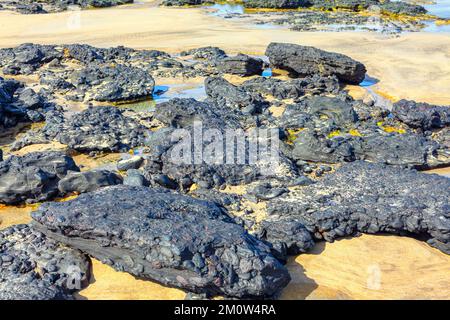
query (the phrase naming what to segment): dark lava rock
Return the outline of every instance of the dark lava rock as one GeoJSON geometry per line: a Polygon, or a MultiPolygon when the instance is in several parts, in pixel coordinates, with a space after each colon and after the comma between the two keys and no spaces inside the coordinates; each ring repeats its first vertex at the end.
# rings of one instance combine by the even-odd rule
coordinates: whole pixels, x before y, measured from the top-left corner
{"type": "Polygon", "coordinates": [[[212,1],[204,0],[163,0],[161,4],[165,6],[179,6],[196,5],[200,5],[204,3],[210,2],[212,1]]]}
{"type": "Polygon", "coordinates": [[[83,151],[126,151],[130,149],[143,144],[146,129],[135,120],[124,115],[124,112],[114,107],[93,107],[74,115],[63,124],[63,129],[57,137],[60,142],[67,145],[74,150],[83,151]]]}
{"type": "Polygon", "coordinates": [[[148,184],[143,174],[138,170],[134,169],[131,169],[127,171],[127,176],[124,178],[123,183],[124,185],[133,186],[147,186],[148,184]]]}
{"type": "Polygon", "coordinates": [[[358,139],[352,144],[356,154],[359,159],[373,162],[384,163],[394,165],[404,165],[421,169],[434,166],[439,165],[438,159],[435,159],[438,146],[434,143],[423,137],[418,135],[406,134],[393,134],[372,134],[358,139]]]}
{"type": "Polygon", "coordinates": [[[244,54],[240,54],[232,57],[227,57],[221,60],[217,65],[218,70],[223,73],[234,74],[244,76],[261,75],[264,69],[264,61],[260,59],[254,58],[244,54]]]}
{"type": "Polygon", "coordinates": [[[159,135],[150,141],[149,148],[153,158],[147,160],[144,170],[144,175],[149,181],[153,180],[152,176],[161,174],[165,175],[177,183],[182,190],[186,190],[193,184],[206,188],[214,187],[219,188],[228,185],[240,185],[263,179],[275,179],[284,183],[289,183],[298,178],[298,172],[294,164],[275,146],[271,149],[272,139],[278,139],[279,134],[278,130],[260,132],[257,130],[245,133],[243,129],[224,131],[217,128],[202,130],[197,128],[193,130],[185,130],[173,131],[169,136],[165,136],[166,130],[160,136],[157,131],[151,135],[159,135]]]}
{"type": "Polygon", "coordinates": [[[14,10],[22,14],[43,14],[47,13],[60,12],[68,9],[70,5],[76,5],[82,8],[88,8],[92,7],[97,8],[108,7],[125,4],[134,2],[131,0],[23,0],[19,1],[13,0],[0,0],[0,10],[4,7],[3,9],[14,10]]]}
{"type": "Polygon", "coordinates": [[[91,170],[93,171],[79,172],[71,172],[67,174],[65,178],[61,179],[58,184],[58,188],[62,194],[66,194],[75,192],[78,193],[92,192],[102,187],[110,186],[120,184],[122,184],[123,180],[121,176],[114,172],[106,170],[91,170]]]}
{"type": "Polygon", "coordinates": [[[126,115],[127,112],[114,107],[91,107],[79,113],[75,114],[68,119],[61,113],[48,114],[46,124],[39,132],[26,135],[21,139],[16,141],[13,147],[14,151],[27,145],[49,141],[54,139],[61,143],[66,145],[73,149],[81,152],[106,151],[112,152],[125,151],[144,144],[147,129],[140,124],[138,120],[126,115]]]}
{"type": "Polygon", "coordinates": [[[321,116],[331,120],[338,126],[343,126],[355,123],[358,120],[357,115],[351,104],[338,98],[322,96],[317,97],[313,97],[306,100],[305,101],[308,107],[308,113],[312,115],[321,116]]]}
{"type": "Polygon", "coordinates": [[[378,6],[382,9],[381,10],[392,14],[403,15],[408,15],[412,16],[423,15],[427,13],[427,11],[423,6],[404,2],[405,1],[386,1],[382,3],[381,2],[378,6]]]}
{"type": "Polygon", "coordinates": [[[294,143],[294,147],[292,151],[292,158],[295,160],[300,160],[317,162],[332,163],[347,162],[356,160],[353,147],[349,141],[344,139],[325,139],[320,137],[316,132],[310,130],[306,130],[301,132],[301,133],[294,143]]]}
{"type": "MultiPolygon", "coordinates": [[[[298,174],[294,164],[282,154],[279,154],[278,163],[274,161],[268,164],[264,159],[258,159],[254,162],[250,162],[247,149],[247,155],[242,163],[237,162],[217,164],[204,161],[200,163],[191,162],[193,163],[178,162],[179,158],[176,157],[179,146],[176,144],[162,155],[159,161],[160,165],[159,171],[166,175],[172,180],[177,181],[179,185],[183,185],[183,181],[189,181],[190,185],[196,183],[202,186],[219,188],[228,185],[234,186],[238,185],[247,184],[254,181],[268,179],[275,179],[281,182],[287,183],[298,178],[298,174]]],[[[157,174],[153,163],[148,162],[144,168],[144,174],[147,179],[151,180],[153,175],[157,174]]]]}
{"type": "Polygon", "coordinates": [[[243,0],[243,5],[248,8],[262,8],[285,9],[293,9],[301,7],[308,6],[310,2],[307,0],[243,0]]]}
{"type": "Polygon", "coordinates": [[[96,64],[87,67],[79,71],[75,71],[70,77],[70,82],[79,89],[86,87],[86,91],[90,94],[90,98],[97,101],[109,101],[113,102],[142,99],[152,96],[155,84],[153,77],[146,71],[136,67],[119,64],[115,65],[107,64],[94,65],[96,64]]]}
{"type": "Polygon", "coordinates": [[[444,156],[446,150],[436,142],[419,135],[375,132],[360,137],[344,136],[340,136],[328,138],[311,130],[307,129],[300,133],[294,142],[291,156],[295,161],[299,160],[328,163],[351,162],[359,159],[368,161],[393,165],[400,165],[412,167],[419,169],[430,168],[445,165],[449,162],[448,156],[444,156]]]}
{"type": "Polygon", "coordinates": [[[450,184],[450,179],[441,176],[424,174],[413,170],[404,169],[397,167],[359,161],[344,165],[334,173],[328,175],[312,186],[305,187],[270,201],[268,205],[269,218],[265,222],[290,223],[297,222],[302,224],[318,240],[332,241],[341,237],[350,236],[360,233],[387,233],[414,236],[424,239],[431,245],[450,255],[450,218],[449,214],[450,184]]]}
{"type": "Polygon", "coordinates": [[[424,130],[428,130],[445,127],[450,125],[450,106],[438,106],[406,100],[401,100],[393,105],[392,113],[396,118],[413,128],[420,128],[424,130]]]}
{"type": "Polygon", "coordinates": [[[270,182],[260,182],[255,185],[252,186],[247,189],[247,194],[255,196],[257,200],[264,200],[266,201],[280,196],[285,193],[289,192],[290,191],[286,188],[273,186],[270,182]]]}
{"type": "Polygon", "coordinates": [[[343,9],[354,11],[360,11],[368,8],[373,5],[379,5],[381,1],[377,0],[308,0],[312,3],[312,7],[317,8],[324,10],[328,10],[343,9]]]}
{"type": "Polygon", "coordinates": [[[271,43],[266,50],[266,55],[270,58],[270,62],[274,67],[287,70],[299,75],[308,75],[319,74],[323,76],[335,75],[341,81],[345,83],[358,84],[364,80],[366,69],[363,64],[354,60],[349,57],[342,54],[328,52],[313,47],[282,43],[271,43]]]}
{"type": "Polygon", "coordinates": [[[155,111],[154,118],[167,125],[176,128],[187,128],[192,126],[196,122],[201,122],[203,126],[215,128],[240,128],[241,124],[239,115],[229,108],[225,106],[224,108],[218,108],[208,103],[196,101],[197,100],[191,98],[189,99],[176,98],[163,103],[159,104],[155,111]]]}
{"type": "Polygon", "coordinates": [[[197,48],[181,52],[180,55],[185,57],[186,56],[191,56],[195,59],[221,60],[227,57],[226,52],[221,49],[217,47],[213,47],[210,46],[206,47],[197,48]]]}
{"type": "Polygon", "coordinates": [[[141,187],[117,186],[105,188],[89,194],[84,194],[74,200],[60,203],[46,203],[33,213],[34,226],[49,236],[73,247],[78,248],[120,271],[128,272],[139,277],[153,280],[169,286],[177,287],[198,293],[213,295],[221,294],[234,297],[270,297],[288,284],[290,278],[288,272],[270,253],[270,248],[244,231],[242,227],[238,226],[213,203],[159,190],[141,187]]]}
{"type": "Polygon", "coordinates": [[[138,169],[142,164],[144,160],[141,156],[133,156],[132,158],[119,160],[117,163],[117,169],[121,171],[126,171],[130,169],[138,169]]]}
{"type": "Polygon", "coordinates": [[[286,262],[288,257],[292,255],[296,255],[307,252],[314,247],[315,243],[312,235],[303,224],[293,219],[292,220],[274,221],[275,220],[262,221],[256,234],[258,238],[270,244],[274,256],[281,261],[286,262]]]}
{"type": "Polygon", "coordinates": [[[336,94],[339,90],[339,84],[338,80],[335,76],[323,77],[317,74],[312,76],[308,76],[304,78],[295,79],[287,81],[283,81],[279,79],[272,78],[258,77],[247,81],[242,84],[242,87],[247,91],[257,92],[264,95],[270,95],[278,99],[295,99],[307,94],[336,94]]]}
{"type": "Polygon", "coordinates": [[[228,109],[232,109],[236,108],[240,109],[247,114],[254,114],[261,113],[263,109],[269,106],[258,93],[251,93],[243,89],[232,84],[223,78],[217,77],[210,77],[205,80],[205,90],[210,102],[217,104],[218,108],[228,109]]]}
{"type": "Polygon", "coordinates": [[[41,45],[26,43],[14,48],[0,49],[0,67],[2,65],[4,74],[13,74],[11,75],[24,74],[28,75],[32,73],[44,64],[56,59],[57,60],[62,59],[62,54],[56,50],[54,46],[46,45],[41,45]]]}
{"type": "Polygon", "coordinates": [[[58,195],[58,182],[67,175],[68,171],[79,171],[79,169],[71,158],[60,152],[48,152],[35,152],[27,154],[21,157],[17,156],[10,156],[4,161],[0,162],[0,203],[13,204],[38,202],[50,199],[58,195]]]}
{"type": "Polygon", "coordinates": [[[52,103],[48,102],[47,98],[36,92],[33,89],[26,87],[20,82],[13,80],[7,80],[0,77],[0,127],[9,128],[14,126],[21,122],[37,122],[45,120],[45,113],[49,111],[58,109],[58,107],[52,103]]]}
{"type": "Polygon", "coordinates": [[[66,247],[25,225],[17,225],[0,231],[0,300],[60,300],[73,299],[72,293],[87,286],[89,281],[90,262],[88,257],[79,251],[66,247]]]}

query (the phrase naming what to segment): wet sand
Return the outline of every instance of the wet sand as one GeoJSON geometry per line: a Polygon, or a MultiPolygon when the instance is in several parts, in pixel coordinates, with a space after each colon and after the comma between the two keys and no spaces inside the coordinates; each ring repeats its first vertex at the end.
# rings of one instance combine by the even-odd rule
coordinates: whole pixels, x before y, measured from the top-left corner
{"type": "Polygon", "coordinates": [[[29,15],[25,18],[19,14],[10,12],[0,12],[0,47],[15,46],[25,42],[32,42],[44,44],[85,43],[103,47],[123,45],[143,49],[160,49],[174,53],[190,48],[213,45],[221,47],[230,52],[243,52],[251,54],[263,54],[266,47],[272,41],[288,42],[316,46],[323,49],[344,53],[366,64],[370,76],[379,80],[374,88],[397,99],[405,98],[440,104],[450,104],[450,33],[414,33],[404,34],[397,38],[388,38],[377,33],[353,32],[294,32],[284,29],[261,29],[238,21],[206,15],[204,9],[164,8],[155,7],[150,3],[96,10],[90,10],[42,15],[29,15]]]}
{"type": "MultiPolygon", "coordinates": [[[[79,13],[68,12],[48,15],[30,15],[25,17],[15,13],[0,12],[0,47],[10,47],[25,42],[54,44],[61,43],[87,43],[101,47],[123,45],[138,48],[162,49],[173,53],[190,48],[211,45],[217,45],[231,52],[242,52],[260,55],[271,40],[316,46],[328,50],[345,53],[365,63],[370,76],[381,81],[371,88],[396,99],[405,98],[441,104],[450,104],[450,34],[405,34],[398,38],[388,39],[378,34],[362,33],[299,33],[281,29],[263,30],[240,23],[206,15],[199,9],[170,9],[156,8],[150,3],[108,9],[83,11],[79,13]]],[[[293,280],[282,294],[281,299],[415,299],[450,298],[450,257],[415,239],[391,236],[364,236],[358,238],[341,240],[334,243],[319,243],[312,252],[292,259],[288,265],[293,280]]],[[[183,299],[185,295],[183,291],[163,287],[152,282],[139,280],[125,273],[120,273],[93,259],[93,277],[91,285],[78,295],[82,299],[183,299]]],[[[33,206],[22,207],[0,206],[0,230],[16,223],[28,223],[33,206]]],[[[84,164],[86,168],[94,168],[98,163],[82,156],[76,156],[77,165],[84,164]]],[[[354,94],[364,96],[366,92],[354,88],[354,94]]],[[[436,172],[448,174],[448,169],[436,172]]]]}
{"type": "Polygon", "coordinates": [[[299,256],[289,262],[288,267],[293,279],[281,296],[282,299],[450,299],[450,276],[449,271],[450,257],[420,241],[411,238],[383,235],[364,235],[357,238],[339,240],[333,243],[318,243],[310,253],[299,256]]]}

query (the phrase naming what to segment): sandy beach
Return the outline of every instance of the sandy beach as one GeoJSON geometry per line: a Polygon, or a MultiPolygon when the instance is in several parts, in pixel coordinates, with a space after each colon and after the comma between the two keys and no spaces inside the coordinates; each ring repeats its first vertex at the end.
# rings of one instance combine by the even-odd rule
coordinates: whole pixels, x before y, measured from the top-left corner
{"type": "Polygon", "coordinates": [[[450,104],[450,63],[450,33],[411,33],[403,34],[398,38],[391,38],[375,33],[353,32],[294,32],[283,29],[261,29],[238,21],[207,15],[204,9],[162,8],[154,6],[150,3],[133,5],[99,10],[73,11],[43,15],[29,15],[25,20],[20,14],[8,12],[0,12],[0,47],[11,47],[27,42],[44,44],[83,43],[104,47],[123,45],[135,48],[165,50],[171,53],[202,46],[218,46],[232,53],[239,52],[258,55],[263,54],[266,47],[272,41],[287,42],[315,46],[323,49],[346,54],[364,63],[367,67],[369,75],[380,82],[373,88],[396,99],[410,99],[439,104],[450,104]]]}
{"type": "MultiPolygon", "coordinates": [[[[322,49],[343,53],[364,63],[367,67],[369,76],[380,81],[371,88],[395,100],[408,99],[450,106],[450,33],[414,33],[404,34],[397,38],[390,38],[376,33],[350,32],[330,33],[304,32],[300,33],[282,29],[262,29],[236,21],[207,15],[204,9],[187,9],[161,8],[154,6],[152,1],[147,1],[143,4],[130,5],[100,10],[72,11],[53,14],[23,16],[16,13],[0,11],[0,47],[11,47],[28,42],[43,44],[84,43],[102,47],[123,45],[139,49],[157,49],[175,53],[191,48],[206,46],[217,46],[231,53],[241,52],[256,55],[262,55],[267,45],[273,41],[315,46],[322,49]]],[[[420,241],[414,239],[394,236],[363,236],[358,238],[341,240],[334,243],[318,243],[312,252],[293,258],[287,265],[293,279],[281,295],[280,299],[448,299],[450,295],[450,257],[420,241]]],[[[90,286],[78,294],[79,299],[184,299],[184,291],[164,287],[152,282],[136,279],[129,274],[117,272],[93,259],[93,277],[90,286]]],[[[0,230],[14,224],[30,222],[30,213],[35,206],[16,207],[10,206],[0,206],[0,230]]],[[[90,160],[79,156],[76,164],[84,164],[87,168],[96,167],[90,160]]],[[[448,168],[434,171],[445,176],[449,174],[448,168]]]]}

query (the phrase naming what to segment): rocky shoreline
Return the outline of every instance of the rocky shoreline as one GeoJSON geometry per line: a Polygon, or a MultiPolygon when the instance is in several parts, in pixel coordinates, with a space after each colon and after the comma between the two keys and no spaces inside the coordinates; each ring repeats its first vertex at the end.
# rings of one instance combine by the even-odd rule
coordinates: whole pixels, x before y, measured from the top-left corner
{"type": "Polygon", "coordinates": [[[40,1],[32,0],[23,0],[19,1],[13,0],[0,0],[0,10],[11,10],[16,11],[22,14],[42,14],[60,12],[68,10],[81,8],[82,9],[111,7],[114,6],[133,3],[134,0],[38,0],[40,1]]]}
{"type": "Polygon", "coordinates": [[[317,0],[283,1],[249,0],[235,3],[231,1],[214,3],[213,1],[191,0],[165,0],[162,4],[169,7],[176,6],[180,7],[191,6],[204,6],[219,11],[218,15],[228,19],[233,18],[253,24],[260,27],[271,27],[282,26],[294,31],[371,31],[394,35],[404,32],[414,32],[422,30],[431,21],[435,21],[440,24],[449,24],[448,19],[437,17],[429,14],[423,6],[402,1],[380,1],[376,0],[364,1],[342,0],[329,1],[317,0]]]}
{"type": "MultiPolygon", "coordinates": [[[[87,284],[86,258],[90,256],[120,271],[208,297],[219,295],[232,298],[276,298],[291,278],[283,265],[289,256],[309,252],[317,242],[365,234],[387,233],[417,238],[450,255],[449,178],[422,173],[418,170],[450,166],[450,108],[405,100],[394,102],[389,110],[372,99],[354,100],[345,89],[347,84],[358,85],[367,77],[365,65],[347,56],[310,47],[283,43],[271,43],[262,58],[240,54],[231,56],[218,47],[197,48],[174,55],[154,50],[136,50],[124,47],[98,48],[86,45],[49,46],[25,44],[15,48],[0,49],[0,131],[5,132],[20,125],[28,125],[0,152],[0,204],[44,203],[32,213],[33,223],[5,230],[0,235],[0,267],[12,273],[11,277],[0,279],[7,299],[71,299],[73,291],[63,286],[71,274],[62,266],[54,263],[40,274],[32,273],[35,265],[43,262],[33,254],[36,248],[57,256],[61,255],[78,269],[79,290],[87,284]],[[269,162],[245,160],[239,163],[176,163],[173,154],[183,147],[184,139],[173,139],[178,130],[195,134],[199,121],[203,129],[220,135],[233,128],[251,141],[253,130],[272,130],[280,144],[276,152],[277,166],[268,171],[269,162]],[[160,103],[151,111],[135,111],[126,107],[139,99],[153,99],[161,78],[203,78],[206,99],[176,98],[160,103]],[[109,167],[83,168],[74,161],[77,154],[94,157],[110,154],[121,155],[121,161],[109,163],[109,167]],[[22,151],[42,145],[51,146],[56,143],[64,147],[63,151],[22,151]],[[35,249],[17,244],[19,239],[30,239],[35,249]],[[17,272],[26,264],[30,280],[17,272]],[[268,67],[272,76],[261,76],[268,67]],[[51,273],[51,281],[44,281],[46,273],[51,273]],[[83,107],[73,111],[73,103],[83,107]]],[[[251,154],[250,144],[231,151],[251,154]]],[[[212,145],[212,140],[206,140],[205,150],[212,145]]]]}

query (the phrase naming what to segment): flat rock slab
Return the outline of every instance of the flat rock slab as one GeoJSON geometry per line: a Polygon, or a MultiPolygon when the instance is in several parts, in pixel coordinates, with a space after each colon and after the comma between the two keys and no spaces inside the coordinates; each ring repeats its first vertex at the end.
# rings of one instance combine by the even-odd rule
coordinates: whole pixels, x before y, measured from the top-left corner
{"type": "Polygon", "coordinates": [[[71,249],[48,238],[40,232],[34,230],[27,225],[18,225],[0,231],[0,300],[40,300],[73,299],[71,293],[88,285],[90,262],[89,258],[78,250],[71,249]]]}
{"type": "MultiPolygon", "coordinates": [[[[436,175],[429,175],[410,170],[379,164],[373,164],[361,161],[352,163],[345,164],[333,174],[328,175],[316,184],[301,189],[275,199],[269,202],[268,209],[269,217],[266,222],[267,228],[271,228],[271,221],[278,223],[284,222],[290,224],[294,222],[303,224],[309,232],[313,234],[316,240],[323,239],[329,241],[342,237],[354,235],[358,233],[388,233],[415,236],[425,240],[431,245],[450,255],[450,217],[449,213],[450,203],[450,179],[436,175]]],[[[286,241],[291,242],[292,238],[287,236],[286,241]]]]}
{"type": "Polygon", "coordinates": [[[79,171],[79,170],[72,158],[60,152],[33,152],[21,157],[19,156],[11,156],[4,161],[0,162],[0,203],[11,204],[15,204],[27,202],[29,203],[43,201],[50,199],[58,195],[58,182],[67,175],[68,171],[79,171]]]}
{"type": "Polygon", "coordinates": [[[266,55],[269,57],[271,65],[277,68],[285,69],[300,75],[305,75],[320,74],[326,76],[333,75],[337,76],[340,81],[351,84],[358,84],[364,80],[366,69],[364,65],[343,54],[328,52],[313,47],[282,43],[271,43],[266,50],[266,55]]]}
{"type": "Polygon", "coordinates": [[[72,201],[57,203],[46,203],[33,213],[34,226],[50,237],[83,251],[120,271],[124,271],[139,277],[156,281],[162,284],[200,293],[215,295],[219,294],[236,297],[271,297],[286,285],[290,278],[286,270],[270,253],[270,248],[250,235],[240,226],[234,223],[216,204],[157,189],[142,187],[116,186],[102,189],[95,192],[83,195],[72,201]]]}
{"type": "Polygon", "coordinates": [[[19,150],[25,146],[40,143],[45,143],[54,140],[66,145],[72,149],[81,152],[116,152],[121,151],[126,152],[135,147],[143,145],[147,129],[134,117],[135,113],[121,110],[115,107],[109,106],[103,106],[99,107],[91,107],[68,118],[66,118],[62,112],[55,112],[47,114],[45,126],[36,132],[32,132],[28,133],[14,143],[13,150],[19,150]]]}

